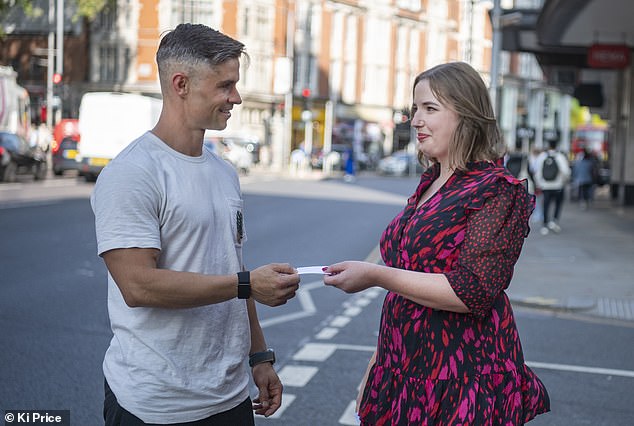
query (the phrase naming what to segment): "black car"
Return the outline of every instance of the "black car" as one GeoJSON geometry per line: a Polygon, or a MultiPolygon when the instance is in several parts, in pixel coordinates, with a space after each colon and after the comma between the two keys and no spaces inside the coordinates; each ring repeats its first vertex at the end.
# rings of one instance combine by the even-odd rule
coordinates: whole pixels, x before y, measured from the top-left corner
{"type": "Polygon", "coordinates": [[[68,136],[63,138],[60,144],[54,144],[52,151],[52,166],[53,172],[56,176],[60,176],[67,170],[78,170],[78,164],[75,159],[77,154],[78,142],[76,138],[68,136]]]}
{"type": "Polygon", "coordinates": [[[18,174],[32,174],[36,180],[46,179],[47,169],[46,153],[38,147],[31,147],[27,141],[19,135],[8,132],[0,132],[0,181],[9,182],[15,181],[18,174]]]}

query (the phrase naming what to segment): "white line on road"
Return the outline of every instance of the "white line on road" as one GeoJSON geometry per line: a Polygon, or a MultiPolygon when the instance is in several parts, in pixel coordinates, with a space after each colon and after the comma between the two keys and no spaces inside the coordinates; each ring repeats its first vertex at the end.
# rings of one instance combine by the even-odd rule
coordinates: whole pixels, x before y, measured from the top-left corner
{"type": "Polygon", "coordinates": [[[362,310],[362,308],[357,306],[347,308],[344,312],[343,315],[350,317],[352,317],[356,316],[360,314],[362,310]]]}
{"type": "Polygon", "coordinates": [[[301,387],[305,386],[319,370],[317,367],[311,366],[301,366],[287,365],[278,372],[279,377],[284,386],[301,387]]]}
{"type": "MultiPolygon", "coordinates": [[[[282,400],[282,403],[280,407],[274,414],[267,418],[270,419],[277,419],[281,418],[282,414],[284,413],[285,409],[289,407],[295,399],[297,395],[284,393],[282,400]]],[[[259,417],[258,420],[261,418],[262,419],[268,419],[263,417],[259,417]]]]}
{"type": "Polygon", "coordinates": [[[301,348],[293,357],[294,360],[311,361],[324,361],[328,359],[335,351],[337,349],[337,345],[332,344],[318,343],[308,343],[301,348]]]}
{"type": "Polygon", "coordinates": [[[323,288],[324,286],[323,282],[319,281],[308,284],[302,285],[296,294],[302,309],[301,311],[274,317],[268,319],[260,320],[260,324],[262,328],[310,316],[315,314],[317,310],[310,294],[310,290],[317,288],[323,288]]]}
{"type": "Polygon", "coordinates": [[[330,339],[336,335],[337,335],[340,329],[339,328],[331,327],[324,327],[320,332],[315,335],[316,338],[322,340],[326,340],[330,339]]]}
{"type": "Polygon", "coordinates": [[[341,315],[334,317],[333,319],[330,323],[330,326],[335,327],[341,328],[347,325],[351,320],[351,318],[347,316],[341,315]]]}
{"type": "Polygon", "coordinates": [[[342,416],[341,416],[339,420],[339,424],[355,426],[360,424],[360,421],[355,411],[356,407],[356,400],[352,400],[348,405],[342,416]]]}
{"type": "Polygon", "coordinates": [[[634,378],[634,371],[628,370],[610,369],[604,368],[590,367],[570,365],[550,363],[532,362],[526,361],[527,365],[532,368],[538,368],[554,370],[575,372],[606,375],[626,377],[634,378]]]}
{"type": "Polygon", "coordinates": [[[376,346],[355,345],[343,344],[337,344],[333,345],[336,349],[345,350],[363,351],[368,352],[373,352],[376,350],[376,346]]]}

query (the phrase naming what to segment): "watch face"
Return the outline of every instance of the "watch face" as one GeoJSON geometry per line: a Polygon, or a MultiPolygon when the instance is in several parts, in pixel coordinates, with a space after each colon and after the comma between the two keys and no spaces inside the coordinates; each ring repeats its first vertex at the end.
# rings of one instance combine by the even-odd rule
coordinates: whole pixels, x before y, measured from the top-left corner
{"type": "Polygon", "coordinates": [[[246,283],[247,284],[239,284],[238,287],[238,298],[241,299],[246,299],[250,298],[251,292],[250,284],[246,283]]]}

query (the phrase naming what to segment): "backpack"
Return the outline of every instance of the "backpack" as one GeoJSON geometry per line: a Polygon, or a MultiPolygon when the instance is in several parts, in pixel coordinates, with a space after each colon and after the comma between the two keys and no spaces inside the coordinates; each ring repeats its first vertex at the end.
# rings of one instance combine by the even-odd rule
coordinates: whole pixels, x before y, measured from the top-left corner
{"type": "Polygon", "coordinates": [[[548,154],[543,163],[542,168],[542,176],[545,181],[552,181],[556,179],[559,173],[559,168],[555,156],[551,154],[548,154]]]}

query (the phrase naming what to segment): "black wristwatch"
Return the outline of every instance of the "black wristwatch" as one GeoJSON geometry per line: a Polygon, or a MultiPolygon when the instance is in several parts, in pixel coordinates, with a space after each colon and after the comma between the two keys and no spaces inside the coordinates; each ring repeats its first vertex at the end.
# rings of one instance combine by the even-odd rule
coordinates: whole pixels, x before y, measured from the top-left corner
{"type": "Polygon", "coordinates": [[[266,351],[258,352],[254,353],[249,356],[249,366],[254,367],[255,365],[267,362],[274,364],[276,360],[275,353],[273,349],[267,349],[266,351]]]}
{"type": "Polygon", "coordinates": [[[250,276],[250,271],[242,271],[237,273],[238,277],[238,299],[249,299],[251,295],[250,276]]]}

